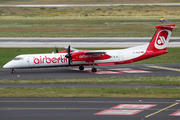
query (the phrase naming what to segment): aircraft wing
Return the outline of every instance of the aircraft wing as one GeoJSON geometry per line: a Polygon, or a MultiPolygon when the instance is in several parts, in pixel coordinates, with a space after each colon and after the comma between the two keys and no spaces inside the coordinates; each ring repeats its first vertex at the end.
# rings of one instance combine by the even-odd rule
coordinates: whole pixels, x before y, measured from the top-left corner
{"type": "Polygon", "coordinates": [[[97,51],[81,50],[75,49],[69,46],[67,47],[63,47],[66,49],[67,53],[67,55],[65,57],[69,59],[69,66],[71,62],[74,61],[79,61],[94,62],[96,60],[102,60],[111,58],[112,57],[108,55],[104,53],[107,53],[103,51],[97,51]]]}
{"type": "Polygon", "coordinates": [[[84,54],[105,54],[107,52],[97,51],[85,51],[84,54]]]}
{"type": "MultiPolygon", "coordinates": [[[[81,52],[85,51],[84,54],[105,54],[107,52],[98,51],[94,51],[82,50],[76,49],[71,47],[70,50],[73,52],[81,52]]],[[[67,47],[62,47],[67,50],[69,48],[67,47]]]]}
{"type": "MultiPolygon", "coordinates": [[[[70,50],[74,51],[73,52],[75,51],[78,52],[83,50],[79,50],[71,47],[70,50]]],[[[67,50],[69,48],[67,47],[62,47],[67,50]]]]}

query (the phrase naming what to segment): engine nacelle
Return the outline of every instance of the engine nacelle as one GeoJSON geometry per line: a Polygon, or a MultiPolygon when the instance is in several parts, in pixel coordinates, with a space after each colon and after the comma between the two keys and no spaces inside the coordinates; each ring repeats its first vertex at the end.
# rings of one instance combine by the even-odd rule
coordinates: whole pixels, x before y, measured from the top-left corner
{"type": "Polygon", "coordinates": [[[76,52],[71,54],[72,60],[73,61],[83,61],[90,62],[94,62],[94,60],[102,60],[111,58],[109,55],[105,54],[94,54],[90,53],[86,54],[85,52],[76,52]]]}

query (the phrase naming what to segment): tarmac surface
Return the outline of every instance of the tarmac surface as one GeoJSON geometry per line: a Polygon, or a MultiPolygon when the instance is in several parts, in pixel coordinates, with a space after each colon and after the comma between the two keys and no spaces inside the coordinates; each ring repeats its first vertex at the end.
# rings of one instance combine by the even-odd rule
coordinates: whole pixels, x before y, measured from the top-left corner
{"type": "Polygon", "coordinates": [[[161,120],[179,120],[180,118],[179,110],[180,106],[179,101],[175,99],[149,99],[129,98],[0,98],[0,112],[1,120],[58,120],[161,120]]]}
{"type": "MultiPolygon", "coordinates": [[[[15,48],[24,47],[22,48],[27,47],[29,48],[34,47],[66,47],[70,45],[73,47],[81,47],[85,48],[92,47],[98,47],[96,48],[103,47],[109,47],[113,48],[114,47],[118,48],[122,47],[123,48],[128,47],[132,47],[149,43],[150,42],[152,37],[122,37],[118,38],[114,37],[105,38],[99,37],[101,38],[89,38],[85,37],[87,38],[0,38],[0,47],[17,47],[15,48]]],[[[168,47],[180,47],[180,37],[171,37],[169,42],[168,47]]]]}
{"type": "MultiPolygon", "coordinates": [[[[48,119],[55,120],[73,120],[110,120],[110,119],[117,120],[160,120],[158,119],[167,120],[180,120],[180,103],[179,105],[180,100],[176,99],[166,99],[126,98],[0,98],[0,119],[3,120],[33,120],[50,120],[48,119]]],[[[79,71],[77,67],[69,68],[61,68],[39,69],[34,69],[16,70],[16,74],[11,74],[9,69],[0,69],[0,80],[15,80],[22,79],[26,80],[33,79],[44,79],[67,78],[90,78],[97,77],[95,78],[108,77],[123,77],[150,76],[180,76],[180,63],[167,63],[165,64],[133,64],[113,66],[97,66],[98,70],[97,74],[90,72],[90,67],[86,67],[85,71],[79,71]]],[[[21,85],[17,84],[16,85],[8,84],[10,85],[5,84],[0,86],[0,88],[21,88],[25,87],[29,88],[52,87],[58,87],[57,85],[48,85],[42,86],[42,84],[21,85]]],[[[105,87],[114,88],[119,86],[111,84],[97,86],[99,85],[85,84],[80,85],[78,84],[66,84],[62,84],[58,86],[61,87],[92,87],[105,87]]],[[[166,88],[180,87],[178,86],[157,86],[153,84],[148,85],[144,84],[140,85],[136,85],[129,84],[128,86],[123,84],[118,87],[130,87],[133,88],[138,86],[141,87],[162,87],[166,88]]]]}
{"type": "Polygon", "coordinates": [[[122,77],[134,77],[141,76],[143,77],[152,76],[156,77],[161,76],[180,76],[180,63],[166,63],[162,64],[132,64],[120,65],[100,66],[96,66],[97,70],[97,72],[93,73],[91,71],[91,67],[89,66],[85,66],[85,70],[80,72],[78,67],[70,67],[54,68],[50,68],[32,69],[15,69],[15,74],[12,74],[10,69],[6,69],[0,68],[0,80],[32,80],[51,79],[60,79],[79,78],[93,78],[122,77]]]}
{"type": "Polygon", "coordinates": [[[129,5],[127,6],[131,5],[129,6],[134,5],[169,5],[167,6],[172,5],[180,5],[180,3],[146,3],[142,4],[55,4],[57,5],[52,4],[40,5],[0,5],[0,7],[79,7],[92,6],[90,7],[99,6],[114,6],[129,5]]]}

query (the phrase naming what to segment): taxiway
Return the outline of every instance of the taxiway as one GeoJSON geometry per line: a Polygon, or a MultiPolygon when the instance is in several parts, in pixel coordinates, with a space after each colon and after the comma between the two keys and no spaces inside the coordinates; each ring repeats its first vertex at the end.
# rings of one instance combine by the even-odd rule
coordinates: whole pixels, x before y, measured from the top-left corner
{"type": "Polygon", "coordinates": [[[51,119],[56,120],[62,119],[60,120],[93,120],[111,120],[109,119],[117,120],[121,119],[126,120],[157,120],[161,119],[166,120],[179,120],[180,114],[179,108],[180,106],[179,102],[175,99],[143,99],[133,98],[0,98],[0,115],[2,120],[25,120],[23,119],[30,120],[47,120],[51,119]]]}
{"type": "Polygon", "coordinates": [[[57,5],[53,4],[38,5],[0,5],[0,7],[85,7],[89,6],[93,7],[98,6],[119,6],[123,5],[127,6],[136,5],[144,5],[142,6],[147,5],[151,5],[149,6],[156,5],[168,5],[166,6],[173,5],[180,5],[180,3],[146,3],[142,4],[55,4],[57,5]]]}
{"type": "MultiPolygon", "coordinates": [[[[105,38],[101,37],[97,38],[93,37],[95,38],[0,38],[0,47],[13,47],[17,48],[32,47],[56,47],[54,46],[61,47],[66,47],[70,45],[73,47],[84,47],[88,48],[95,47],[97,48],[102,47],[107,47],[114,48],[112,47],[121,48],[132,47],[149,43],[151,41],[151,37],[116,37],[118,38],[114,37],[105,38]]],[[[168,47],[180,47],[180,37],[171,37],[169,41],[168,47]]]]}
{"type": "Polygon", "coordinates": [[[115,77],[134,77],[141,76],[143,77],[152,76],[156,77],[161,76],[180,76],[180,63],[165,63],[163,64],[131,64],[111,66],[96,66],[96,67],[98,71],[94,73],[91,72],[91,67],[85,67],[85,70],[83,71],[79,71],[78,67],[69,67],[55,68],[51,68],[31,69],[15,69],[15,74],[12,74],[10,69],[6,69],[0,68],[0,80],[30,80],[53,79],[60,79],[79,78],[96,78],[115,77]]]}

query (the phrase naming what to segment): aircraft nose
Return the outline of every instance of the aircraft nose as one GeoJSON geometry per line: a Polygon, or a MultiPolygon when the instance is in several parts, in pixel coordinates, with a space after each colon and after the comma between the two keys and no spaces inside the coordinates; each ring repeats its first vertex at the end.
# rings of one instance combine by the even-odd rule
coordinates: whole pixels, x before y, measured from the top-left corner
{"type": "Polygon", "coordinates": [[[9,62],[7,63],[2,67],[5,68],[12,68],[12,66],[9,62]]]}
{"type": "Polygon", "coordinates": [[[2,67],[4,68],[8,68],[8,65],[6,64],[2,67]]]}

